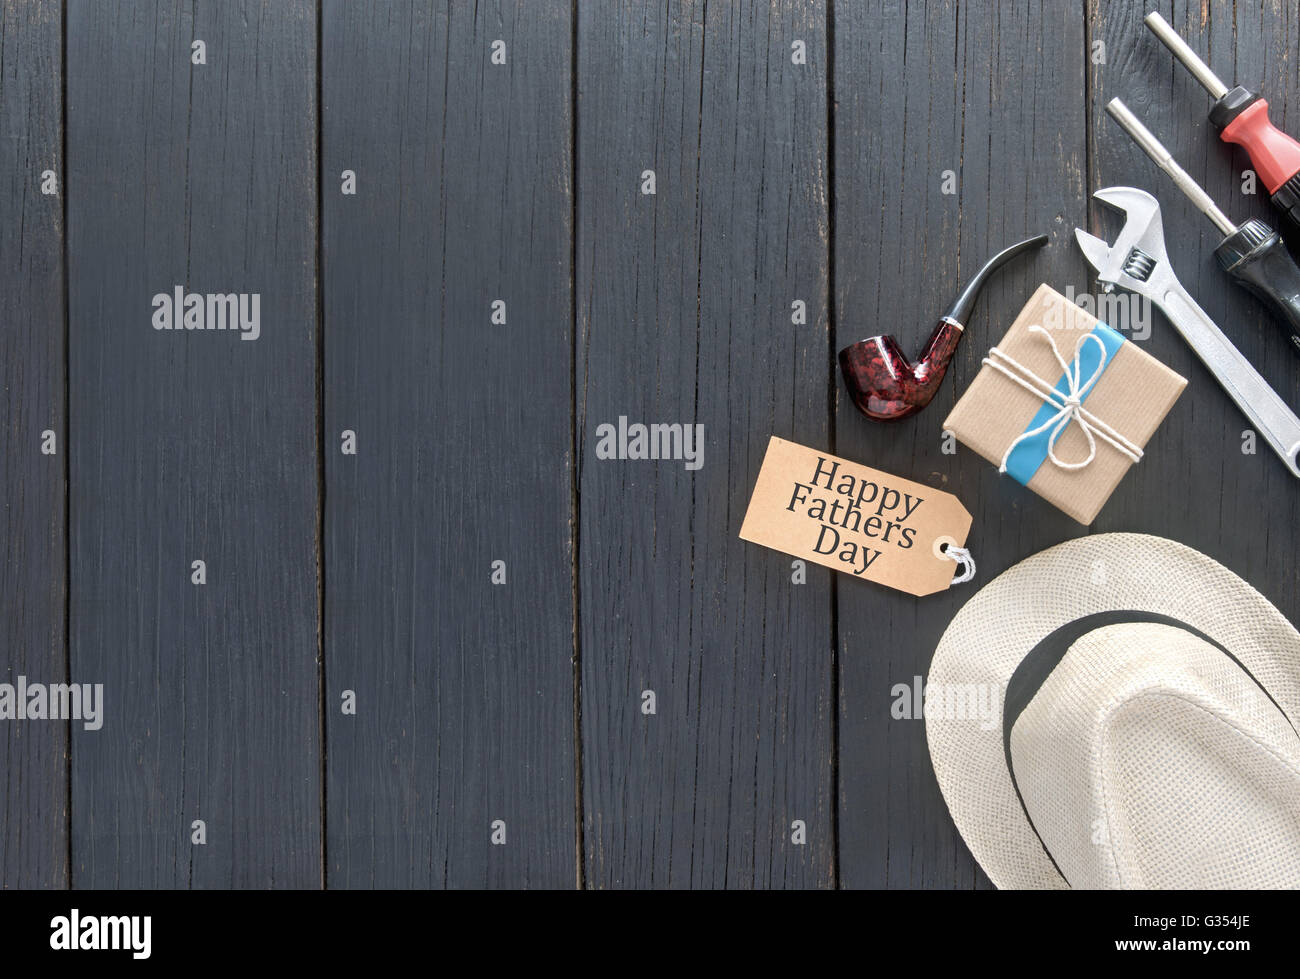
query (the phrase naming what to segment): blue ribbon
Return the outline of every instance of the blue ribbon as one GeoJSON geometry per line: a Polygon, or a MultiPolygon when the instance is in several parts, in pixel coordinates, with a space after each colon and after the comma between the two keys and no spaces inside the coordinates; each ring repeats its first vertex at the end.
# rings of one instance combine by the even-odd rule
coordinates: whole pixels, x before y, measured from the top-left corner
{"type": "MultiPolygon", "coordinates": [[[[1088,378],[1101,367],[1108,366],[1125,340],[1122,335],[1103,323],[1099,323],[1090,333],[1101,341],[1101,346],[1091,342],[1082,342],[1077,352],[1075,364],[1075,377],[1080,382],[1088,378]]],[[[1027,485],[1048,457],[1049,447],[1053,434],[1049,429],[1019,441],[1006,460],[1006,472],[1023,485],[1027,485]]],[[[1059,410],[1055,405],[1044,402],[1023,431],[1028,432],[1045,425],[1059,410]]],[[[1053,387],[1060,401],[1064,401],[1070,394],[1070,378],[1063,373],[1053,387]]],[[[1084,402],[1095,388],[1095,383],[1080,396],[1080,402],[1084,402]]]]}

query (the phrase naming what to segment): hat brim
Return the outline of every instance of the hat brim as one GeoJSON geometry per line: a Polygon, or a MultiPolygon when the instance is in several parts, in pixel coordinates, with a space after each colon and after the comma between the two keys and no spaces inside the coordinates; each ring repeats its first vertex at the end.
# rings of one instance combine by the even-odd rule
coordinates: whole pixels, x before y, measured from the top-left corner
{"type": "MultiPolygon", "coordinates": [[[[1053,547],[1016,564],[982,589],[958,612],[939,642],[927,678],[928,689],[991,691],[1001,706],[1007,682],[1021,661],[1044,637],[1070,621],[1098,613],[1127,610],[1156,613],[1183,621],[1221,644],[1257,679],[1294,726],[1300,728],[1300,634],[1276,608],[1246,582],[1204,554],[1176,542],[1150,535],[1115,533],[1083,537],[1053,547]]],[[[1002,726],[930,710],[928,697],[925,721],[929,751],[938,783],[959,832],[988,877],[1000,888],[1059,889],[1067,886],[1040,842],[1021,805],[1006,763],[1002,726]]]]}

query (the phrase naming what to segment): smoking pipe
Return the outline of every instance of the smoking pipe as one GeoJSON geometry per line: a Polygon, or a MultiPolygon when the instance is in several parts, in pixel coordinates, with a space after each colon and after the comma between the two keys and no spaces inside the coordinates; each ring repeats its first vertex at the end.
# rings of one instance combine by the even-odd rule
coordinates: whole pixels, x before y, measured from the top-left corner
{"type": "Polygon", "coordinates": [[[915,414],[930,402],[940,387],[950,361],[963,334],[964,326],[981,289],[992,273],[1018,255],[1048,243],[1047,235],[1040,235],[1009,247],[992,257],[969,282],[939,321],[917,361],[909,362],[893,335],[876,336],[851,344],[840,351],[839,360],[844,380],[855,405],[870,418],[886,421],[898,420],[915,414]]]}

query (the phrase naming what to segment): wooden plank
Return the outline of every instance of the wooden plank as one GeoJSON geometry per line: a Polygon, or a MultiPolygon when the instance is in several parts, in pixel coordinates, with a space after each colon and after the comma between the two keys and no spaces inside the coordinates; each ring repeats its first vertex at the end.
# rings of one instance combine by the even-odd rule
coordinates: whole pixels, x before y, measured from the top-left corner
{"type": "Polygon", "coordinates": [[[309,887],[321,882],[315,358],[316,146],[315,15],[311,2],[205,4],[142,1],[117,4],[72,3],[67,12],[69,206],[72,675],[105,685],[105,720],[101,731],[72,730],[72,881],[78,887],[309,887]],[[260,337],[249,343],[233,332],[155,331],[151,298],[178,285],[199,293],[260,294],[260,337]],[[206,43],[206,65],[191,64],[192,40],[206,43]],[[195,560],[206,561],[206,585],[191,583],[195,560]],[[206,822],[206,844],[191,843],[195,819],[206,822]]]}
{"type": "Polygon", "coordinates": [[[571,11],[568,3],[356,4],[331,1],[323,12],[323,173],[325,364],[327,757],[329,886],[573,887],[576,869],[571,502],[571,11]],[[356,455],[341,453],[344,430],[357,434],[356,455]],[[356,173],[356,195],[342,194],[344,170],[356,173]],[[356,692],[356,715],[341,713],[346,690],[356,692]],[[505,324],[490,321],[496,300],[505,302],[505,324]],[[505,824],[505,845],[491,842],[497,820],[505,824]],[[505,584],[492,584],[496,561],[504,562],[505,584]],[[491,61],[496,41],[504,42],[504,65],[491,61]]]}
{"type": "MultiPolygon", "coordinates": [[[[58,1],[0,3],[0,212],[6,216],[0,223],[0,371],[4,424],[0,432],[0,512],[4,551],[0,566],[0,605],[6,610],[0,628],[0,682],[17,685],[21,676],[34,683],[62,683],[67,679],[66,596],[66,415],[61,68],[62,13],[58,1]]],[[[0,728],[0,766],[5,784],[0,807],[0,887],[63,887],[67,885],[67,722],[7,719],[0,728]]]]}
{"type": "MultiPolygon", "coordinates": [[[[1234,221],[1256,216],[1278,228],[1281,216],[1269,206],[1262,182],[1255,197],[1242,194],[1249,157],[1241,150],[1222,143],[1207,117],[1212,101],[1204,90],[1142,24],[1148,9],[1157,9],[1229,85],[1240,83],[1267,96],[1272,120],[1293,134],[1300,132],[1299,20],[1293,4],[1277,0],[1225,8],[1180,2],[1153,4],[1133,2],[1090,4],[1091,33],[1106,42],[1107,63],[1091,68],[1092,115],[1096,121],[1091,143],[1093,186],[1130,185],[1152,192],[1161,203],[1168,257],[1182,284],[1290,405],[1300,407],[1300,378],[1293,352],[1266,307],[1235,284],[1220,268],[1212,253],[1222,237],[1105,113],[1106,102],[1118,95],[1133,110],[1234,221]]],[[[1295,480],[1261,439],[1253,455],[1242,453],[1249,424],[1162,314],[1153,310],[1148,352],[1188,378],[1188,388],[1157,434],[1147,454],[1097,521],[1095,530],[1139,530],[1179,540],[1219,560],[1263,592],[1291,621],[1300,621],[1300,585],[1290,529],[1300,520],[1300,497],[1295,480]]],[[[1100,205],[1092,206],[1092,228],[1096,234],[1113,234],[1123,221],[1100,205]]]]}
{"type": "Polygon", "coordinates": [[[578,296],[577,413],[581,523],[579,563],[586,882],[597,887],[829,886],[834,882],[830,571],[809,566],[806,584],[793,584],[791,558],[738,540],[743,513],[770,435],[828,445],[828,214],[826,25],[822,5],[803,3],[670,4],[580,5],[578,31],[578,296]],[[600,425],[617,425],[622,416],[630,423],[703,425],[703,463],[603,459],[596,454],[600,425]],[[794,301],[807,303],[807,323],[791,323],[794,301]],[[655,171],[656,194],[642,194],[645,170],[655,171]],[[654,691],[656,714],[642,713],[643,691],[654,691]],[[806,64],[791,63],[795,41],[805,44],[806,64]],[[796,820],[806,825],[806,844],[792,841],[796,820]]]}
{"type": "Polygon", "coordinates": [[[836,348],[874,334],[895,333],[909,355],[917,355],[937,320],[975,269],[1003,246],[1037,233],[1051,233],[1048,250],[1007,269],[986,288],[940,393],[924,413],[888,426],[859,415],[836,379],[836,446],[841,455],[955,493],[975,517],[969,543],[978,561],[979,579],[941,595],[917,599],[841,578],[837,581],[839,637],[839,806],[841,880],[844,887],[988,887],[955,831],[932,774],[922,722],[891,716],[896,685],[911,687],[923,675],[947,622],[979,586],[1022,557],[1081,532],[1081,528],[964,448],[943,452],[942,421],[986,354],[1040,281],[1084,290],[1089,280],[1071,234],[1085,212],[1084,32],[1081,9],[1052,4],[1013,10],[1003,4],[929,0],[925,3],[837,4],[834,23],[836,348]],[[953,171],[957,193],[943,194],[944,171],[953,171]]]}

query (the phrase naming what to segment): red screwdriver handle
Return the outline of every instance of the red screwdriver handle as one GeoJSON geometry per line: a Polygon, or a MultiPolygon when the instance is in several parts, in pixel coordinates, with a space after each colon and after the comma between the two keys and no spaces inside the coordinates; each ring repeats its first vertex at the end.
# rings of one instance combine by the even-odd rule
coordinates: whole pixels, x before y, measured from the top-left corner
{"type": "Polygon", "coordinates": [[[1300,171],[1300,144],[1274,126],[1268,118],[1268,102],[1260,98],[1238,114],[1220,133],[1223,141],[1237,144],[1245,148],[1258,174],[1271,194],[1300,171]]]}

